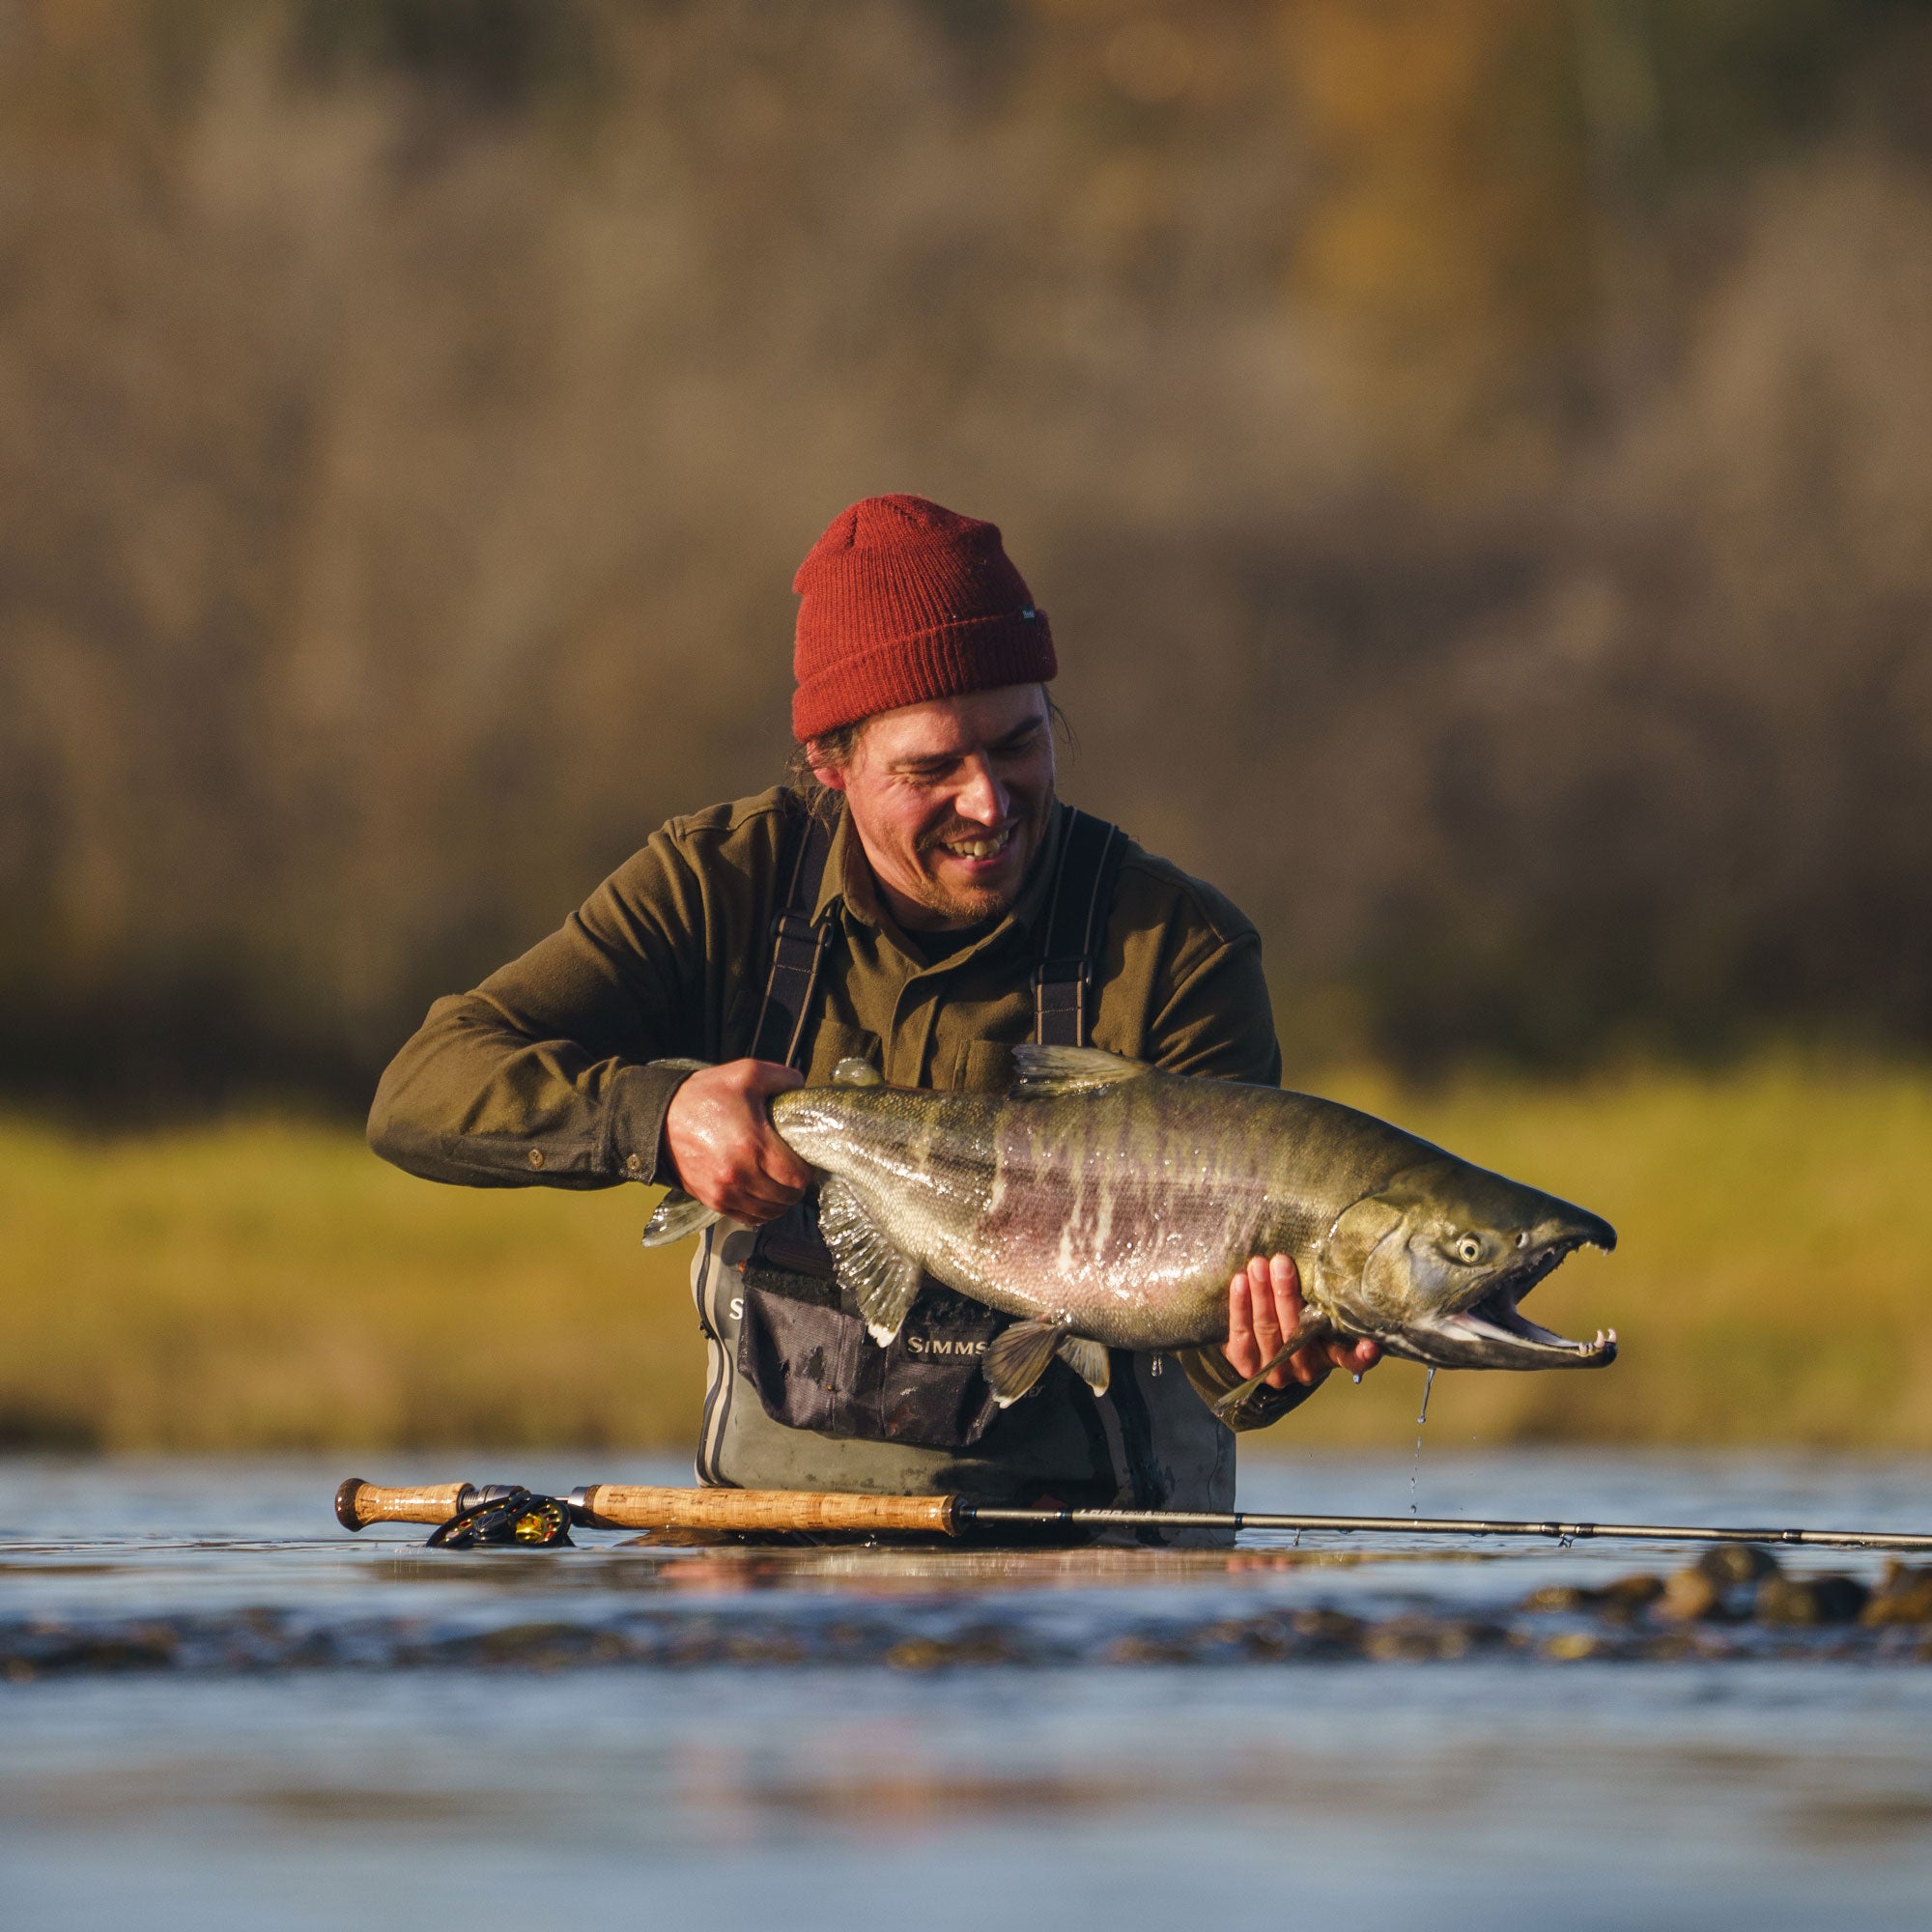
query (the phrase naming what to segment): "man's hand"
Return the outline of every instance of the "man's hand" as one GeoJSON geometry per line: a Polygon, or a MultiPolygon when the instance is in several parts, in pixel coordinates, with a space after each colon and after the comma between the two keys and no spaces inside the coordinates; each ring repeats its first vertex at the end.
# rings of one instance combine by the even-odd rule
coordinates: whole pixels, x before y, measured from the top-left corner
{"type": "MultiPolygon", "coordinates": [[[[1231,1365],[1242,1378],[1254,1376],[1279,1353],[1301,1328],[1304,1310],[1296,1264],[1291,1256],[1256,1257],[1231,1280],[1229,1338],[1225,1351],[1231,1365]]],[[[1350,1341],[1330,1335],[1305,1345],[1276,1366],[1266,1378],[1266,1386],[1285,1389],[1291,1379],[1311,1388],[1338,1367],[1359,1376],[1380,1359],[1380,1347],[1372,1340],[1350,1341]]]]}
{"type": "Polygon", "coordinates": [[[810,1181],[810,1171],[774,1132],[766,1105],[770,1095],[803,1085],[803,1076],[789,1067],[747,1058],[692,1073],[675,1091],[665,1120],[664,1137],[682,1189],[711,1208],[755,1225],[773,1218],[797,1202],[810,1181]]]}

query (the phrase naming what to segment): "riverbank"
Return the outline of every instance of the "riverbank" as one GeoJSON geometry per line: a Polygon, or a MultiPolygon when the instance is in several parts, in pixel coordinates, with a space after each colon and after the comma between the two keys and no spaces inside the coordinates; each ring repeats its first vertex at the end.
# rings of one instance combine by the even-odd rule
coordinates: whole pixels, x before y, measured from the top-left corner
{"type": "MultiPolygon", "coordinates": [[[[0,1245],[13,1317],[0,1365],[0,1442],[9,1446],[197,1451],[397,1447],[684,1446],[696,1434],[703,1354],[685,1281],[687,1252],[644,1253],[636,1242],[652,1196],[630,1186],[593,1195],[436,1188],[386,1168],[342,1126],[260,1116],[103,1140],[18,1117],[0,1122],[0,1245]]],[[[1431,1401],[1430,1440],[1449,1444],[1554,1440],[1653,1445],[1785,1443],[1854,1449],[1932,1448],[1932,1348],[1922,1317],[1932,1279],[1932,1073],[1770,1060],[1716,1076],[1647,1070],[1561,1087],[1494,1078],[1408,1093],[1370,1074],[1333,1075],[1318,1090],[1384,1114],[1475,1159],[1580,1201],[1615,1221],[1623,1239],[1615,1257],[1578,1256],[1537,1292],[1533,1313],[1567,1333],[1617,1326],[1624,1357],[1606,1373],[1440,1376],[1431,1401]]],[[[1356,1386],[1335,1386],[1254,1449],[1313,1443],[1391,1447],[1412,1440],[1422,1372],[1392,1362],[1356,1386]]]]}

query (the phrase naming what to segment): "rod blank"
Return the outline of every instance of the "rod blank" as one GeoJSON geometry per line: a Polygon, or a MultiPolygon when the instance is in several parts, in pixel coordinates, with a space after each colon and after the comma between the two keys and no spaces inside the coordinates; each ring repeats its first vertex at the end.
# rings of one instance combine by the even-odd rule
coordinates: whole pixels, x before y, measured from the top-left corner
{"type": "Polygon", "coordinates": [[[1726,1542],[1899,1551],[1932,1551],[1932,1532],[1577,1522],[1470,1519],[1436,1519],[1238,1512],[1131,1511],[1103,1509],[1034,1510],[981,1506],[961,1500],[956,1512],[961,1528],[973,1524],[1045,1525],[1055,1523],[1093,1528],[1181,1527],[1451,1536],[1518,1537],[1564,1541],[1621,1540],[1670,1542],[1726,1542]]]}

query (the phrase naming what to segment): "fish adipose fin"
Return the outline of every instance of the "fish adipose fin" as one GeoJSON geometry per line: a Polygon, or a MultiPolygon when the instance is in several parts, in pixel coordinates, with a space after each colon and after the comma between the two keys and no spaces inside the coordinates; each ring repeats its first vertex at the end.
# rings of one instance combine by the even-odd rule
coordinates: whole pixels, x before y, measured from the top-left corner
{"type": "Polygon", "coordinates": [[[1049,1364],[1057,1349],[1068,1338],[1065,1330],[1052,1323],[1020,1321],[1002,1331],[989,1345],[981,1360],[981,1370],[1001,1408],[1008,1407],[1031,1390],[1049,1364]]]}
{"type": "Polygon", "coordinates": [[[844,1180],[835,1178],[826,1181],[820,1195],[819,1231],[835,1261],[838,1278],[853,1293],[871,1338],[883,1348],[895,1339],[921,1289],[921,1265],[890,1241],[844,1180]]]}
{"type": "Polygon", "coordinates": [[[643,1246],[652,1247],[669,1244],[704,1228],[721,1218],[718,1212],[681,1190],[673,1189],[667,1193],[648,1219],[641,1237],[643,1246]]]}
{"type": "Polygon", "coordinates": [[[1108,1086],[1151,1072],[1149,1064],[1092,1048],[1022,1044],[1011,1049],[1017,1075],[1009,1095],[1016,1098],[1041,1098],[1108,1086]]]}
{"type": "Polygon", "coordinates": [[[1057,1353],[1092,1390],[1096,1397],[1106,1394],[1111,1380],[1109,1351],[1099,1343],[1082,1336],[1064,1334],[1057,1345],[1057,1353]]]}

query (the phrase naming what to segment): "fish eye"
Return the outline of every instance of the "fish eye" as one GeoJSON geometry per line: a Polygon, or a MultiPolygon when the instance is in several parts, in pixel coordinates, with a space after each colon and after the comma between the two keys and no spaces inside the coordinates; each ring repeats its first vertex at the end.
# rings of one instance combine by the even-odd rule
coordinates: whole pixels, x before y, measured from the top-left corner
{"type": "Polygon", "coordinates": [[[1454,1251],[1460,1260],[1466,1264],[1472,1264],[1480,1259],[1483,1251],[1481,1239],[1472,1233],[1465,1233],[1458,1237],[1453,1244],[1454,1251]]]}

